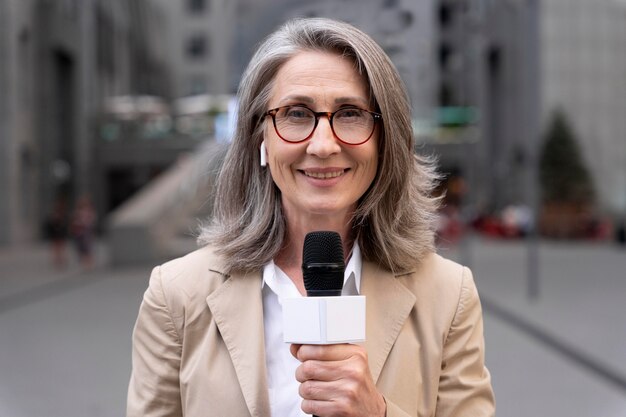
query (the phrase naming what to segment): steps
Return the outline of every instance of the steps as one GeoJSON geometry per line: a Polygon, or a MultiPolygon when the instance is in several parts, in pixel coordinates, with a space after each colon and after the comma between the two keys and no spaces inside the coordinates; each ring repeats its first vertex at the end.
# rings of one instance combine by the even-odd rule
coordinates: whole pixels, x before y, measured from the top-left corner
{"type": "Polygon", "coordinates": [[[107,217],[106,227],[109,250],[109,258],[111,265],[124,265],[138,263],[156,263],[179,256],[196,248],[194,234],[201,220],[206,219],[212,211],[212,195],[216,177],[228,145],[212,141],[207,141],[198,147],[193,153],[184,156],[166,171],[148,184],[107,217]]]}

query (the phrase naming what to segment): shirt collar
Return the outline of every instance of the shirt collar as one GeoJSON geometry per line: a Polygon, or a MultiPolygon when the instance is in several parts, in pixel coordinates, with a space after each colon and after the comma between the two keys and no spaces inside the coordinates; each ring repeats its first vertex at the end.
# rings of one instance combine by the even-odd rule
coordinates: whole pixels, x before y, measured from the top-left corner
{"type": "MultiPolygon", "coordinates": [[[[263,273],[262,288],[266,285],[281,298],[288,297],[296,297],[301,296],[299,292],[293,283],[285,273],[276,266],[272,259],[263,269],[263,273]]],[[[358,243],[355,240],[344,275],[344,281],[342,295],[358,295],[360,290],[362,263],[362,257],[358,243]]]]}

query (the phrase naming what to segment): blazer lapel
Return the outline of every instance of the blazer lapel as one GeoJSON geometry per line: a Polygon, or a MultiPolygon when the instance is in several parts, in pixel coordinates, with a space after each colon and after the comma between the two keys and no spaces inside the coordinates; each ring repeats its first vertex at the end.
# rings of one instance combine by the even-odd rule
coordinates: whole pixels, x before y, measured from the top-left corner
{"type": "Polygon", "coordinates": [[[361,284],[361,295],[366,295],[366,339],[365,346],[368,353],[369,365],[374,382],[376,383],[389,353],[397,338],[405,321],[408,317],[415,304],[416,297],[395,278],[391,272],[381,269],[373,263],[363,261],[361,284]]]}
{"type": "Polygon", "coordinates": [[[256,417],[268,416],[270,411],[265,362],[263,312],[260,274],[246,276],[234,274],[206,299],[208,305],[211,310],[234,365],[238,380],[251,416],[256,417]]]}

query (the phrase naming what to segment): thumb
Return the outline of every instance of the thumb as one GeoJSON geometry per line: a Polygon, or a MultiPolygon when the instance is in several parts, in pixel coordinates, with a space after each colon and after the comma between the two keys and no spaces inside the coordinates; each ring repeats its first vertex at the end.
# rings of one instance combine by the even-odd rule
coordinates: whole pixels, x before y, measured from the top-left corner
{"type": "Polygon", "coordinates": [[[298,356],[298,352],[302,345],[303,344],[291,344],[290,347],[290,352],[297,360],[298,356]]]}

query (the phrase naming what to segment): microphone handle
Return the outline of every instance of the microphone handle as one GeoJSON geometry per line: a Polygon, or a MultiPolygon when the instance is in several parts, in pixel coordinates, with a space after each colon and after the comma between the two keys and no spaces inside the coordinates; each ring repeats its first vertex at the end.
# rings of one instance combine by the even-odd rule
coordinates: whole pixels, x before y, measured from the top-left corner
{"type": "Polygon", "coordinates": [[[341,296],[342,291],[341,287],[340,289],[317,290],[306,289],[307,295],[309,297],[320,297],[337,296],[341,296]]]}

